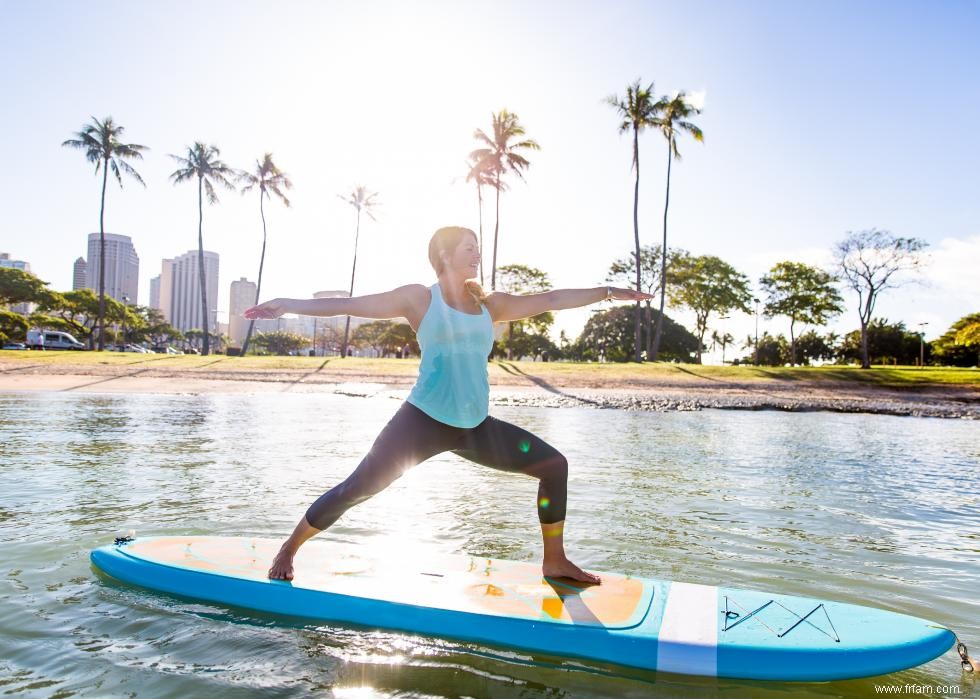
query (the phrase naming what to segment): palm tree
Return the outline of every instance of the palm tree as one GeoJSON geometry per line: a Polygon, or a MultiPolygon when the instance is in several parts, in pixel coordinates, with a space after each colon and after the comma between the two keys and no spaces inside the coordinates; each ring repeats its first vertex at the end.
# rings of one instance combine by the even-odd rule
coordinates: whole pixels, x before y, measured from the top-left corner
{"type": "Polygon", "coordinates": [[[146,186],[139,173],[126,162],[127,158],[142,159],[142,151],[150,149],[144,145],[122,143],[120,139],[125,129],[122,125],[115,124],[111,115],[100,121],[93,116],[91,124],[87,124],[75,134],[76,138],[63,141],[62,146],[85,150],[87,161],[95,163],[95,174],[102,168],[103,174],[100,213],[99,291],[98,330],[98,350],[104,350],[105,280],[105,241],[104,218],[107,177],[110,167],[121,187],[123,187],[121,170],[135,178],[141,185],[146,186]]]}
{"type": "MultiPolygon", "coordinates": [[[[355,208],[357,212],[354,253],[349,296],[353,297],[354,281],[356,269],[357,249],[359,234],[360,217],[362,210],[372,220],[376,220],[372,213],[372,208],[380,204],[375,199],[378,193],[369,191],[363,186],[356,186],[351,194],[347,198],[341,195],[337,196],[355,208]]],[[[349,338],[350,316],[346,318],[344,337],[341,349],[341,356],[346,358],[349,338]]]]}
{"type": "MultiPolygon", "coordinates": [[[[260,211],[263,228],[263,240],[255,301],[255,305],[259,304],[267,236],[266,223],[264,212],[264,198],[271,198],[270,192],[278,197],[288,209],[290,202],[281,190],[291,188],[292,184],[287,175],[281,171],[273,162],[271,153],[265,153],[262,161],[256,161],[256,166],[254,172],[242,172],[239,178],[239,182],[244,182],[241,192],[243,194],[258,186],[260,197],[260,211]]],[[[241,350],[240,356],[245,356],[253,332],[255,320],[251,320],[241,350]]]]}
{"type": "Polygon", "coordinates": [[[467,182],[472,181],[476,183],[478,195],[479,217],[480,276],[481,287],[484,283],[483,254],[482,187],[489,186],[504,192],[508,189],[505,182],[496,180],[491,171],[489,159],[477,160],[471,158],[466,162],[468,170],[466,177],[467,182]]]}
{"type": "Polygon", "coordinates": [[[203,251],[203,192],[207,193],[209,203],[213,205],[219,202],[213,184],[217,183],[232,191],[235,186],[227,179],[240,176],[239,172],[228,166],[219,159],[220,152],[217,147],[196,142],[188,149],[186,158],[170,154],[182,167],[170,174],[170,179],[176,184],[197,177],[199,198],[199,226],[198,231],[199,253],[198,258],[202,308],[202,315],[204,330],[202,355],[208,355],[210,350],[210,317],[207,300],[205,271],[203,251]]]}
{"type": "MultiPolygon", "coordinates": [[[[633,139],[633,152],[632,167],[635,173],[633,220],[634,226],[635,260],[641,260],[641,250],[638,223],[638,200],[640,175],[638,137],[641,131],[648,127],[658,125],[657,116],[663,105],[662,101],[653,101],[654,85],[652,81],[645,89],[641,85],[641,81],[638,79],[626,87],[626,93],[624,98],[614,95],[608,96],[605,101],[616,110],[620,118],[619,133],[632,131],[633,139]]],[[[640,309],[641,303],[638,299],[635,317],[635,362],[641,362],[641,316],[640,309]]],[[[641,290],[641,265],[636,263],[636,289],[641,290]]],[[[663,287],[661,293],[661,317],[663,312],[663,287]]]]}
{"type": "Polygon", "coordinates": [[[530,162],[516,151],[521,150],[540,150],[539,144],[530,138],[511,143],[512,139],[523,137],[526,133],[516,114],[504,109],[492,116],[492,138],[481,129],[474,131],[474,138],[486,146],[472,152],[469,157],[474,163],[479,163],[491,173],[496,194],[496,214],[492,265],[491,290],[495,290],[499,225],[499,205],[503,182],[501,178],[508,172],[513,172],[523,180],[522,171],[529,167],[530,162]]]}
{"type": "Polygon", "coordinates": [[[667,214],[669,202],[671,163],[674,158],[680,160],[681,156],[677,148],[676,137],[678,131],[687,131],[699,142],[703,142],[703,131],[688,120],[691,116],[700,114],[701,110],[691,105],[685,92],[681,91],[672,98],[661,97],[657,104],[663,104],[656,124],[668,142],[668,161],[663,228],[660,314],[654,336],[652,350],[650,354],[653,361],[657,358],[662,330],[666,283],[667,251],[667,214]]]}

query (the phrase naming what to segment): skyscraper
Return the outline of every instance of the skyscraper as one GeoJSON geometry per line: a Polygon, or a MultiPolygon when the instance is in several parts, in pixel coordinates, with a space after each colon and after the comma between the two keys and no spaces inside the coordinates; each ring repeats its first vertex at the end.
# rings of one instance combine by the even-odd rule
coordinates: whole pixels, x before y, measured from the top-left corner
{"type": "Polygon", "coordinates": [[[247,332],[249,321],[243,318],[242,314],[246,308],[255,304],[256,284],[243,277],[231,283],[229,315],[229,335],[231,344],[235,346],[241,346],[247,332]]]}
{"type": "Polygon", "coordinates": [[[200,279],[200,272],[198,262],[198,252],[192,250],[171,260],[164,260],[160,281],[160,297],[161,305],[165,304],[165,282],[170,278],[172,286],[169,322],[176,328],[184,332],[193,329],[203,330],[205,326],[212,332],[216,332],[216,320],[218,289],[219,255],[213,252],[203,251],[206,279],[206,291],[208,318],[202,318],[200,279]],[[168,262],[170,271],[168,275],[168,262]]]}
{"type": "MultiPolygon", "coordinates": [[[[121,302],[126,298],[130,304],[136,304],[138,296],[139,258],[129,236],[105,233],[105,294],[121,302]]],[[[100,233],[89,233],[88,238],[88,265],[86,287],[93,289],[98,295],[100,268],[100,233]]]]}
{"type": "Polygon", "coordinates": [[[87,288],[87,264],[85,258],[80,257],[74,262],[73,271],[73,279],[72,290],[78,290],[87,288]]]}

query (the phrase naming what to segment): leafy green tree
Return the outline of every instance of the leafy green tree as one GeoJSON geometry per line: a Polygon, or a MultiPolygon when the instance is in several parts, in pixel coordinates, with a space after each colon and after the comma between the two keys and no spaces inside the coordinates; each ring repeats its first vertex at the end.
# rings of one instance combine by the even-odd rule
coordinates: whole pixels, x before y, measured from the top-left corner
{"type": "Polygon", "coordinates": [[[784,364],[788,355],[788,343],[783,335],[773,336],[765,332],[758,339],[757,347],[754,337],[750,335],[742,345],[742,349],[753,349],[752,354],[741,359],[739,363],[748,364],[754,364],[760,366],[780,366],[784,364]]]}
{"type": "MultiPolygon", "coordinates": [[[[341,199],[355,208],[357,213],[356,223],[354,253],[349,296],[353,298],[354,282],[356,267],[360,220],[362,210],[372,220],[376,220],[371,210],[380,204],[375,198],[379,195],[375,192],[369,192],[365,186],[357,186],[347,198],[338,195],[341,199]]],[[[351,316],[347,315],[341,354],[342,358],[347,356],[347,351],[351,316]]]]}
{"type": "Polygon", "coordinates": [[[971,313],[959,319],[939,338],[932,343],[935,358],[940,364],[965,367],[980,365],[980,313],[971,313]]]}
{"type": "Polygon", "coordinates": [[[16,268],[0,267],[0,306],[24,303],[40,303],[51,299],[52,292],[47,288],[48,284],[31,273],[16,268]]]}
{"type": "Polygon", "coordinates": [[[92,123],[84,125],[82,129],[75,134],[75,138],[64,141],[61,146],[84,150],[88,161],[95,164],[95,174],[102,170],[103,176],[100,211],[100,253],[98,294],[100,299],[98,317],[99,338],[98,347],[100,351],[104,349],[104,340],[101,335],[104,331],[105,291],[105,230],[104,221],[106,188],[109,169],[113,172],[121,189],[123,188],[122,172],[127,173],[145,187],[146,186],[140,175],[126,160],[131,159],[142,159],[142,152],[149,149],[145,146],[137,144],[126,144],[119,141],[126,129],[121,125],[115,124],[111,116],[100,121],[93,116],[92,123]]]}
{"type": "Polygon", "coordinates": [[[297,334],[284,331],[274,331],[276,332],[262,333],[256,335],[254,342],[256,346],[265,350],[270,353],[281,356],[296,352],[309,345],[310,341],[309,338],[297,334]]]}
{"type": "Polygon", "coordinates": [[[379,320],[359,325],[355,330],[353,336],[354,343],[360,346],[369,346],[381,357],[393,355],[400,349],[408,345],[410,351],[418,352],[418,345],[415,339],[415,333],[407,323],[397,323],[391,320],[379,320]]]}
{"type": "MultiPolygon", "coordinates": [[[[267,238],[267,229],[264,211],[264,200],[274,195],[288,208],[290,204],[289,199],[284,195],[282,190],[291,188],[292,184],[287,175],[278,168],[273,161],[271,153],[265,153],[262,161],[257,161],[253,172],[242,172],[239,178],[240,182],[244,183],[241,191],[243,195],[254,188],[258,188],[260,200],[260,212],[263,229],[263,239],[255,300],[255,305],[259,305],[267,238]]],[[[254,328],[254,319],[250,321],[241,351],[241,356],[245,356],[254,328]]]]}
{"type": "Polygon", "coordinates": [[[93,290],[85,288],[53,295],[38,305],[41,315],[49,315],[62,320],[62,328],[73,335],[81,342],[88,342],[90,348],[94,347],[96,330],[99,322],[121,323],[128,319],[126,306],[110,296],[97,297],[93,290]],[[99,313],[100,309],[104,312],[100,320],[99,313]]]}
{"type": "MultiPolygon", "coordinates": [[[[621,362],[628,362],[635,356],[634,337],[633,331],[637,312],[636,306],[617,306],[605,311],[596,311],[586,323],[581,334],[569,348],[565,355],[570,358],[581,361],[586,360],[596,361],[603,355],[608,361],[621,362]]],[[[690,362],[698,347],[698,339],[685,328],[668,317],[664,321],[664,327],[662,341],[662,357],[666,360],[690,362]]],[[[641,344],[647,339],[641,335],[641,344]]]]}
{"type": "Polygon", "coordinates": [[[837,353],[835,346],[836,338],[833,334],[821,335],[812,329],[798,336],[791,345],[787,360],[791,360],[798,355],[801,364],[810,365],[814,360],[825,361],[834,359],[837,353]]]}
{"type": "Polygon", "coordinates": [[[733,309],[751,313],[749,305],[752,299],[747,277],[716,256],[677,255],[674,266],[675,271],[670,294],[672,303],[676,306],[688,308],[695,313],[696,323],[695,334],[698,340],[697,361],[699,364],[710,313],[726,314],[733,309]]]}
{"type": "MultiPolygon", "coordinates": [[[[539,269],[517,264],[500,266],[501,288],[506,293],[523,295],[542,293],[551,290],[552,286],[547,274],[539,269]]],[[[508,322],[507,338],[504,345],[508,358],[514,356],[514,348],[511,344],[511,340],[516,336],[537,335],[547,335],[548,330],[555,320],[552,312],[546,312],[530,318],[512,321],[508,322]]]]}
{"type": "MultiPolygon", "coordinates": [[[[170,155],[181,166],[169,176],[174,185],[197,178],[199,199],[199,222],[198,231],[199,253],[198,258],[202,313],[202,321],[206,326],[210,326],[210,314],[207,301],[207,289],[203,250],[203,196],[206,191],[209,204],[213,205],[219,202],[213,184],[219,184],[229,190],[234,190],[234,185],[228,180],[240,174],[219,159],[220,151],[216,146],[196,142],[187,149],[186,157],[170,155]]],[[[208,355],[210,350],[210,332],[203,335],[203,355],[208,355]]]]}
{"type": "Polygon", "coordinates": [[[863,361],[865,346],[871,363],[880,364],[893,364],[914,365],[918,360],[920,348],[920,334],[908,330],[902,322],[892,323],[883,318],[876,318],[869,322],[863,331],[855,330],[845,335],[840,350],[841,358],[851,361],[863,361]]]}
{"type": "Polygon", "coordinates": [[[928,244],[921,239],[898,237],[887,231],[874,229],[855,232],[849,232],[844,240],[836,244],[834,251],[836,264],[849,287],[857,293],[861,338],[861,368],[870,368],[870,352],[868,340],[868,326],[871,321],[877,299],[884,290],[901,285],[901,273],[918,271],[922,263],[922,251],[928,244]]]}
{"type": "Polygon", "coordinates": [[[841,313],[843,300],[835,288],[833,275],[803,263],[784,261],[776,264],[759,282],[766,296],[764,314],[768,319],[778,315],[790,317],[790,365],[796,365],[796,346],[795,327],[797,323],[802,323],[820,326],[825,325],[830,318],[841,313]]]}
{"type": "MultiPolygon", "coordinates": [[[[639,233],[638,216],[640,165],[638,139],[641,132],[647,128],[659,125],[659,115],[664,106],[664,101],[654,99],[654,83],[650,82],[646,87],[642,87],[641,79],[638,79],[626,87],[625,96],[611,95],[606,98],[606,103],[615,109],[620,120],[618,130],[620,134],[631,132],[633,141],[632,154],[632,168],[635,173],[633,219],[635,251],[634,255],[635,288],[641,291],[641,272],[643,264],[639,233]],[[640,260],[639,266],[635,260],[640,260]]],[[[638,311],[635,315],[634,337],[635,361],[641,362],[641,317],[638,311]]],[[[639,311],[641,302],[637,300],[636,307],[639,311]]],[[[663,314],[663,303],[661,303],[661,318],[663,314]]]]}
{"type": "Polygon", "coordinates": [[[29,327],[29,321],[24,315],[11,311],[0,309],[0,344],[10,341],[24,341],[29,327]]]}
{"type": "Polygon", "coordinates": [[[500,192],[504,190],[502,179],[505,174],[512,173],[524,180],[523,171],[529,168],[530,162],[518,151],[527,150],[540,150],[539,144],[534,140],[525,138],[526,132],[517,115],[505,109],[492,115],[492,137],[479,128],[474,133],[474,138],[485,146],[470,153],[470,160],[481,168],[485,168],[491,174],[496,197],[496,207],[491,282],[491,290],[496,290],[497,255],[499,231],[500,192]],[[523,139],[513,143],[514,139],[523,139]]]}
{"type": "MultiPolygon", "coordinates": [[[[656,125],[668,142],[668,162],[663,225],[660,316],[663,317],[664,304],[667,293],[667,217],[669,201],[671,165],[673,159],[681,160],[676,139],[679,133],[686,132],[699,142],[703,142],[703,131],[688,119],[700,113],[700,109],[691,105],[685,92],[681,91],[671,98],[663,97],[657,102],[662,105],[656,125]]],[[[661,332],[659,327],[655,330],[652,346],[651,360],[656,361],[658,356],[661,332]]]]}
{"type": "MultiPolygon", "coordinates": [[[[640,290],[652,295],[660,285],[661,265],[662,250],[660,245],[641,246],[640,259],[640,273],[639,278],[640,290]]],[[[627,256],[616,260],[612,263],[605,279],[606,283],[621,284],[628,286],[636,285],[636,253],[631,253],[627,256]]],[[[645,302],[643,324],[646,341],[645,349],[648,357],[652,356],[652,311],[651,302],[648,298],[645,302]]],[[[673,250],[668,253],[668,262],[667,266],[668,274],[675,254],[687,254],[683,251],[673,250]]]]}
{"type": "Polygon", "coordinates": [[[49,315],[44,312],[37,311],[28,316],[28,322],[30,327],[45,331],[60,331],[74,334],[77,330],[75,326],[67,321],[63,317],[49,315]]]}

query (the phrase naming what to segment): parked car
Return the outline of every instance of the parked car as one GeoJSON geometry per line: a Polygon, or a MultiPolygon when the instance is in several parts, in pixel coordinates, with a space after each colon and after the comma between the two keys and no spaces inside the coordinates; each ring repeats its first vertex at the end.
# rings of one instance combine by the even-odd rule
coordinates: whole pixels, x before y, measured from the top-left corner
{"type": "Polygon", "coordinates": [[[123,352],[144,353],[151,353],[150,351],[138,345],[130,343],[130,344],[121,345],[117,345],[114,347],[115,351],[123,352]]]}
{"type": "Polygon", "coordinates": [[[59,331],[50,331],[28,330],[26,343],[30,349],[74,350],[82,350],[86,349],[85,345],[68,333],[59,331]]]}
{"type": "Polygon", "coordinates": [[[3,345],[2,349],[7,350],[27,350],[28,348],[25,343],[15,342],[9,342],[3,345]]]}
{"type": "Polygon", "coordinates": [[[152,352],[170,355],[179,355],[183,354],[183,352],[172,347],[167,345],[154,345],[152,352]]]}

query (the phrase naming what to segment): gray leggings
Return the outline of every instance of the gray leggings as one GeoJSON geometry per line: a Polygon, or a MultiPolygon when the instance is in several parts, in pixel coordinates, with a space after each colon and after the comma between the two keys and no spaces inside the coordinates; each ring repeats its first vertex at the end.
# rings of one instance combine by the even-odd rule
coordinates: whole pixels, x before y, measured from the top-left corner
{"type": "Polygon", "coordinates": [[[474,428],[458,428],[437,421],[412,404],[405,402],[380,433],[368,453],[348,478],[318,498],[308,509],[305,516],[310,526],[322,530],[328,528],[350,507],[366,500],[383,490],[410,468],[435,455],[448,451],[480,464],[502,470],[525,474],[539,479],[538,498],[538,515],[540,523],[556,523],[566,518],[567,459],[556,449],[526,430],[489,416],[474,428]]]}

